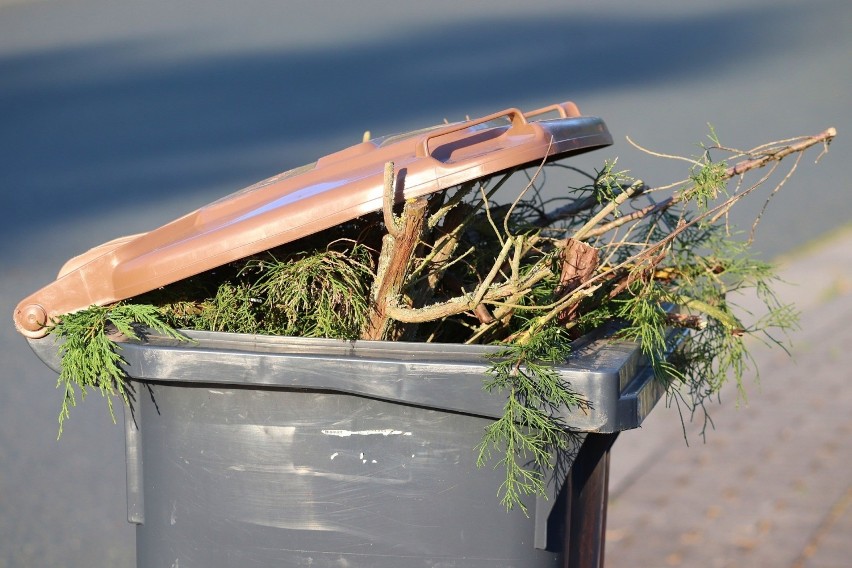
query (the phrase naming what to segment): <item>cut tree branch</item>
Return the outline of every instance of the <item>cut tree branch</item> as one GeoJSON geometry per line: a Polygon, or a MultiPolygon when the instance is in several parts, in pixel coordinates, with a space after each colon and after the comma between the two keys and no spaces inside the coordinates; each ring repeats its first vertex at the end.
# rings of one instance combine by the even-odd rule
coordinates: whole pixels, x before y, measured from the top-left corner
{"type": "Polygon", "coordinates": [[[424,197],[406,201],[401,218],[396,218],[392,212],[394,189],[393,163],[389,161],[385,168],[384,211],[386,228],[388,232],[383,238],[376,274],[371,293],[371,306],[361,335],[362,339],[382,340],[387,339],[391,328],[391,320],[387,312],[388,305],[395,301],[402,291],[415,250],[420,241],[426,216],[428,202],[424,197]]]}

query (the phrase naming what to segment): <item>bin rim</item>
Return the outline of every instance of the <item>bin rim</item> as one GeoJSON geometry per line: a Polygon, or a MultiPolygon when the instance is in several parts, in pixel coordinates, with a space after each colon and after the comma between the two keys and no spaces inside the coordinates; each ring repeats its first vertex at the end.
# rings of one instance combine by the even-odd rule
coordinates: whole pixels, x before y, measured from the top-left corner
{"type": "MultiPolygon", "coordinates": [[[[496,419],[502,416],[505,397],[483,390],[491,355],[500,351],[498,346],[308,338],[201,331],[183,331],[191,341],[181,341],[153,333],[143,334],[143,339],[118,341],[125,371],[131,380],[143,383],[150,382],[193,388],[240,388],[313,390],[360,396],[402,404],[496,419]]],[[[644,358],[639,343],[614,337],[614,326],[606,326],[575,341],[571,357],[555,369],[572,390],[589,402],[589,408],[563,408],[554,410],[554,415],[568,427],[578,431],[609,433],[638,427],[665,391],[644,358]]],[[[60,369],[59,344],[53,336],[27,340],[37,356],[56,372],[60,369]]],[[[671,330],[672,344],[685,335],[683,330],[671,330]]]]}

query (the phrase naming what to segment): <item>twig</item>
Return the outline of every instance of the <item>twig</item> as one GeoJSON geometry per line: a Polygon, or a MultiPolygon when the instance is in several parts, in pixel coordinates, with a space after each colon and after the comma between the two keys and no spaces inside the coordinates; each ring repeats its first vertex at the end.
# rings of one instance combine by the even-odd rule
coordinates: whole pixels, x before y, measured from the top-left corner
{"type": "Polygon", "coordinates": [[[639,150],[652,156],[676,160],[684,161],[699,167],[702,165],[700,162],[683,156],[673,155],[657,152],[643,147],[626,136],[627,142],[639,150]]]}
{"type": "Polygon", "coordinates": [[[429,217],[428,226],[430,229],[435,227],[440,221],[445,216],[458,205],[462,202],[465,197],[475,188],[475,182],[466,182],[460,186],[457,192],[437,211],[429,217]]]}
{"type": "MultiPolygon", "coordinates": [[[[386,312],[389,316],[398,321],[405,323],[423,323],[457,315],[474,309],[479,302],[474,302],[472,294],[465,294],[448,300],[420,308],[405,307],[398,304],[388,304],[386,312]]],[[[552,274],[550,267],[544,266],[534,270],[518,283],[517,288],[510,283],[499,285],[487,291],[482,298],[482,304],[495,300],[509,297],[516,293],[525,293],[542,280],[552,274]]]]}
{"type": "MultiPolygon", "coordinates": [[[[830,128],[819,134],[802,139],[798,142],[773,151],[768,151],[761,157],[743,161],[731,167],[727,168],[722,177],[723,181],[742,175],[752,170],[761,168],[772,162],[780,161],[785,157],[798,152],[802,152],[815,145],[821,143],[828,144],[836,135],[836,129],[830,128]]],[[[690,189],[695,188],[694,184],[674,195],[656,204],[650,205],[598,227],[592,228],[615,208],[610,206],[609,211],[603,210],[599,213],[574,235],[575,239],[586,240],[601,235],[613,229],[646,216],[666,209],[682,201],[688,197],[690,189]]],[[[715,211],[723,213],[743,196],[750,192],[753,187],[732,197],[715,211]]],[[[624,192],[617,197],[625,196],[624,192]]],[[[645,192],[656,191],[652,189],[645,192]]]]}
{"type": "Polygon", "coordinates": [[[587,240],[604,234],[614,229],[657,212],[667,209],[679,201],[674,197],[670,197],[660,202],[649,205],[631,213],[620,217],[608,223],[587,231],[581,236],[574,235],[577,240],[587,240]]]}
{"type": "Polygon", "coordinates": [[[525,187],[517,196],[509,208],[504,218],[504,231],[506,235],[511,235],[511,232],[509,228],[509,222],[511,214],[529,190],[533,187],[536,180],[543,170],[544,167],[550,154],[550,150],[554,141],[552,135],[543,158],[536,170],[525,187]]]}
{"type": "Polygon", "coordinates": [[[748,241],[750,245],[754,240],[757,228],[769,204],[772,199],[792,176],[796,170],[803,154],[798,154],[794,163],[783,179],[779,182],[767,197],[760,212],[759,212],[754,221],[751,228],[748,241]]]}
{"type": "Polygon", "coordinates": [[[588,235],[589,231],[615,210],[622,204],[629,199],[645,190],[645,184],[640,181],[636,181],[613,199],[597,213],[572,236],[577,240],[584,240],[588,235]]]}
{"type": "Polygon", "coordinates": [[[491,214],[491,209],[490,204],[488,198],[489,196],[487,195],[482,187],[480,187],[480,191],[484,205],[486,217],[490,225],[493,230],[496,237],[502,246],[505,244],[503,237],[500,232],[491,214]]]}
{"type": "Polygon", "coordinates": [[[395,202],[394,163],[390,161],[385,164],[384,172],[383,211],[383,218],[386,229],[389,235],[395,237],[399,235],[401,227],[400,220],[394,215],[393,210],[395,202]]]}
{"type": "Polygon", "coordinates": [[[579,201],[575,201],[544,214],[533,225],[543,228],[557,221],[563,220],[577,215],[582,212],[592,208],[600,203],[595,195],[591,195],[579,201]]]}
{"type": "Polygon", "coordinates": [[[797,152],[802,152],[814,145],[821,143],[828,144],[835,138],[837,133],[835,128],[831,127],[817,135],[803,138],[799,142],[783,147],[776,151],[769,151],[762,157],[741,162],[732,167],[728,168],[726,174],[728,178],[732,177],[763,166],[772,161],[779,161],[787,156],[797,152]]]}

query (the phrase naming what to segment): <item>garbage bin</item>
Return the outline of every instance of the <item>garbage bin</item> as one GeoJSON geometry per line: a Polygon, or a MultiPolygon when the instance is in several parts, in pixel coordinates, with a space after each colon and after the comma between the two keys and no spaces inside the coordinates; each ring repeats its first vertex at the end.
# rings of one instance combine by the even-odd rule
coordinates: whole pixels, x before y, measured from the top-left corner
{"type": "MultiPolygon", "coordinates": [[[[557,457],[554,471],[546,472],[548,497],[528,504],[530,515],[503,510],[496,495],[506,476],[501,469],[475,468],[475,449],[487,425],[502,414],[504,400],[481,389],[491,347],[416,343],[324,340],[187,331],[193,342],[183,343],[152,335],[144,342],[120,343],[135,397],[126,414],[128,519],[137,525],[138,566],[233,566],[462,567],[599,565],[602,558],[608,452],[616,432],[638,426],[663,392],[642,363],[638,346],[601,336],[575,342],[570,362],[559,368],[563,378],[591,407],[563,413],[565,424],[578,432],[577,447],[557,457]]],[[[478,119],[365,142],[254,185],[152,231],[107,243],[67,262],[56,280],[18,303],[14,323],[42,359],[58,371],[57,344],[46,333],[50,320],[83,308],[120,301],[314,233],[397,203],[510,169],[595,149],[613,142],[602,119],[581,116],[573,104],[567,102],[524,114],[513,108],[478,119]],[[389,196],[381,170],[392,160],[405,186],[389,196]]]]}
{"type": "MultiPolygon", "coordinates": [[[[559,457],[557,470],[548,472],[548,496],[529,504],[529,518],[517,510],[506,513],[496,497],[505,472],[489,467],[476,469],[474,450],[486,425],[501,415],[503,400],[481,390],[490,347],[414,343],[324,340],[192,331],[190,344],[150,335],[147,342],[122,342],[122,355],[135,392],[133,405],[126,413],[128,519],[137,525],[137,555],[139,568],[159,566],[251,567],[270,566],[382,567],[419,566],[489,567],[590,566],[589,558],[602,558],[608,451],[616,432],[639,426],[663,392],[635,344],[598,335],[578,342],[570,362],[560,368],[560,376],[591,403],[591,409],[567,411],[561,418],[580,434],[575,451],[559,457]],[[567,565],[571,555],[589,557],[567,565]]],[[[29,340],[37,355],[58,371],[57,346],[48,340],[29,340]]]]}

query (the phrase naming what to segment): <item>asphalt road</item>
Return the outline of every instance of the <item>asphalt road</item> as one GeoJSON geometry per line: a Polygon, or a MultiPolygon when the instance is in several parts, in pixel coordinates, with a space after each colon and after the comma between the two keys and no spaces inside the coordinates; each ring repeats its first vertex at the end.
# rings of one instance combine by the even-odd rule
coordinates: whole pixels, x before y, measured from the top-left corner
{"type": "MultiPolygon", "coordinates": [[[[589,164],[611,156],[655,184],[681,173],[674,163],[646,158],[623,142],[625,135],[661,152],[691,154],[712,123],[724,143],[741,148],[837,126],[840,137],[819,166],[805,159],[794,181],[777,196],[761,227],[755,247],[767,257],[789,250],[850,219],[848,147],[852,72],[852,5],[846,0],[728,0],[706,3],[601,1],[587,7],[557,2],[434,2],[405,5],[377,2],[172,1],[122,2],[103,0],[0,0],[0,189],[7,217],[0,226],[0,314],[10,315],[18,300],[50,280],[66,259],[114,237],[150,229],[245,185],[358,141],[365,129],[379,135],[516,106],[529,109],[559,100],[574,99],[585,113],[604,117],[618,141],[589,164]]],[[[126,523],[122,427],[113,425],[96,394],[74,411],[61,441],[55,442],[60,393],[54,389],[55,376],[40,364],[13,329],[10,317],[0,332],[0,566],[132,566],[134,530],[126,523]]],[[[763,204],[756,203],[740,217],[745,220],[763,204]]]]}

